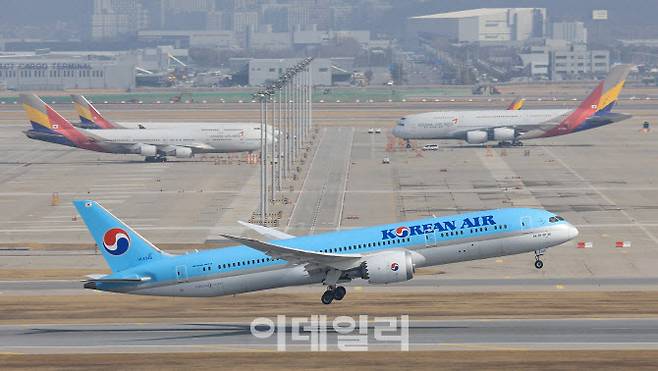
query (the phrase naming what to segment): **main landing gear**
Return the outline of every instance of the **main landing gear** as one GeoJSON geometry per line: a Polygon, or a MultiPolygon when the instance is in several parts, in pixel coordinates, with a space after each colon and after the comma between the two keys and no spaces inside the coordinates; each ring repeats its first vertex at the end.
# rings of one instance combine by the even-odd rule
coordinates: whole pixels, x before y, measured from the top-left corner
{"type": "Polygon", "coordinates": [[[536,250],[535,253],[535,260],[536,258],[534,265],[536,269],[542,269],[543,267],[543,261],[541,260],[541,256],[543,256],[544,252],[543,248],[542,250],[536,250]]]}
{"type": "Polygon", "coordinates": [[[321,298],[322,303],[326,305],[331,304],[334,299],[339,301],[343,299],[346,294],[346,290],[343,286],[339,286],[335,287],[329,286],[323,294],[321,298]]]}
{"type": "Polygon", "coordinates": [[[167,158],[166,156],[162,156],[159,155],[155,156],[146,156],[144,160],[146,162],[167,162],[167,158]]]}

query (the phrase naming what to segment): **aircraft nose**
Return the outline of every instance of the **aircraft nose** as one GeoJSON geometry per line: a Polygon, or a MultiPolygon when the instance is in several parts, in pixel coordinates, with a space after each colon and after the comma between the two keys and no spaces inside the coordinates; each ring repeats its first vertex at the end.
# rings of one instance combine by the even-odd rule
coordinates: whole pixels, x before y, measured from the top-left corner
{"type": "Polygon", "coordinates": [[[571,224],[568,224],[568,235],[569,239],[573,239],[577,237],[579,235],[579,231],[576,227],[571,224]]]}
{"type": "Polygon", "coordinates": [[[399,126],[397,126],[393,128],[392,133],[395,137],[399,137],[399,126]]]}

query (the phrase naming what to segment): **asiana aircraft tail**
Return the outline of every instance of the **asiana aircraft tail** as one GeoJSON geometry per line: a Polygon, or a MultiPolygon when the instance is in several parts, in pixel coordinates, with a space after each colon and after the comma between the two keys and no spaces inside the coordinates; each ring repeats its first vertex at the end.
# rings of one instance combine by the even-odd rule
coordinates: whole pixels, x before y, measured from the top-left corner
{"type": "Polygon", "coordinates": [[[521,110],[523,107],[525,103],[525,98],[521,98],[519,97],[512,101],[508,107],[507,106],[507,110],[521,110]]]}
{"type": "Polygon", "coordinates": [[[576,237],[579,231],[561,217],[545,210],[524,208],[512,208],[478,211],[461,214],[298,237],[269,228],[240,222],[246,227],[259,234],[262,238],[249,238],[225,234],[224,238],[238,243],[233,246],[174,255],[163,252],[96,202],[89,200],[76,200],[74,204],[112,272],[106,275],[90,275],[84,285],[85,288],[124,293],[147,295],[199,297],[218,296],[283,287],[322,283],[327,288],[320,300],[325,304],[341,300],[346,296],[346,289],[339,284],[358,279],[365,279],[371,284],[387,284],[411,280],[418,268],[443,264],[525,253],[534,253],[534,264],[537,269],[543,268],[542,256],[548,248],[559,245],[576,237]]]}
{"type": "Polygon", "coordinates": [[[542,136],[545,137],[557,136],[590,129],[608,124],[616,121],[624,117],[616,118],[611,112],[618,99],[620,93],[624,85],[631,68],[631,65],[619,65],[613,67],[605,79],[599,83],[587,97],[582,101],[578,107],[574,110],[557,126],[545,132],[542,136]]]}
{"type": "Polygon", "coordinates": [[[33,94],[20,94],[20,99],[22,106],[26,113],[32,128],[24,132],[29,138],[80,148],[101,152],[105,152],[105,150],[91,141],[89,137],[79,130],[50,106],[44,102],[37,96],[33,94]]]}
{"type": "Polygon", "coordinates": [[[112,129],[123,128],[122,126],[106,119],[102,115],[83,95],[71,95],[73,100],[76,112],[77,112],[80,118],[82,127],[92,129],[112,129]]]}

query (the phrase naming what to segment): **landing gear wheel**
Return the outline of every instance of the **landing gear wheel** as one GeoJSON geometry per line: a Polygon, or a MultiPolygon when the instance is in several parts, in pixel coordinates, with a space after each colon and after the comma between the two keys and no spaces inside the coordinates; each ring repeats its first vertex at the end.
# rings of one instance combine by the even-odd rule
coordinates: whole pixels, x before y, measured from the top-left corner
{"type": "Polygon", "coordinates": [[[517,147],[523,146],[523,142],[519,141],[516,141],[512,142],[513,147],[514,146],[518,146],[517,147]]]}
{"type": "Polygon", "coordinates": [[[323,294],[321,298],[322,303],[326,305],[331,304],[335,297],[335,295],[334,290],[326,290],[323,294]]]}
{"type": "Polygon", "coordinates": [[[540,269],[544,268],[543,267],[543,263],[542,260],[538,260],[540,259],[536,260],[534,264],[535,268],[540,269]]]}
{"type": "Polygon", "coordinates": [[[342,286],[338,286],[334,291],[334,299],[338,301],[342,300],[345,297],[346,293],[346,289],[342,286]]]}
{"type": "Polygon", "coordinates": [[[406,148],[408,149],[412,148],[411,144],[409,139],[407,139],[406,142],[406,148]]]}

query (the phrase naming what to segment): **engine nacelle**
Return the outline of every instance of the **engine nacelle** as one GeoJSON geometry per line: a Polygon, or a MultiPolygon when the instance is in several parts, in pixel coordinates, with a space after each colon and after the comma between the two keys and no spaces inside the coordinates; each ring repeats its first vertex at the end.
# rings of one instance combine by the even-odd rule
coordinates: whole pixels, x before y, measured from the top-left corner
{"type": "Polygon", "coordinates": [[[497,141],[511,141],[515,139],[515,133],[516,135],[515,129],[509,128],[494,128],[493,131],[493,139],[497,141]]]}
{"type": "Polygon", "coordinates": [[[487,142],[488,138],[488,135],[486,131],[483,131],[477,130],[475,131],[470,131],[466,133],[466,141],[470,144],[479,144],[487,142]]]}
{"type": "Polygon", "coordinates": [[[185,147],[180,147],[178,145],[175,149],[174,153],[175,157],[180,158],[189,158],[193,156],[193,153],[191,148],[185,147]]]}
{"type": "Polygon", "coordinates": [[[157,153],[157,147],[153,145],[145,144],[139,144],[137,148],[137,153],[144,156],[155,156],[157,153]]]}
{"type": "Polygon", "coordinates": [[[370,257],[363,264],[362,278],[367,279],[370,284],[383,284],[406,281],[412,279],[415,272],[415,268],[413,264],[411,253],[407,251],[393,251],[389,252],[384,252],[376,254],[370,257]]]}

